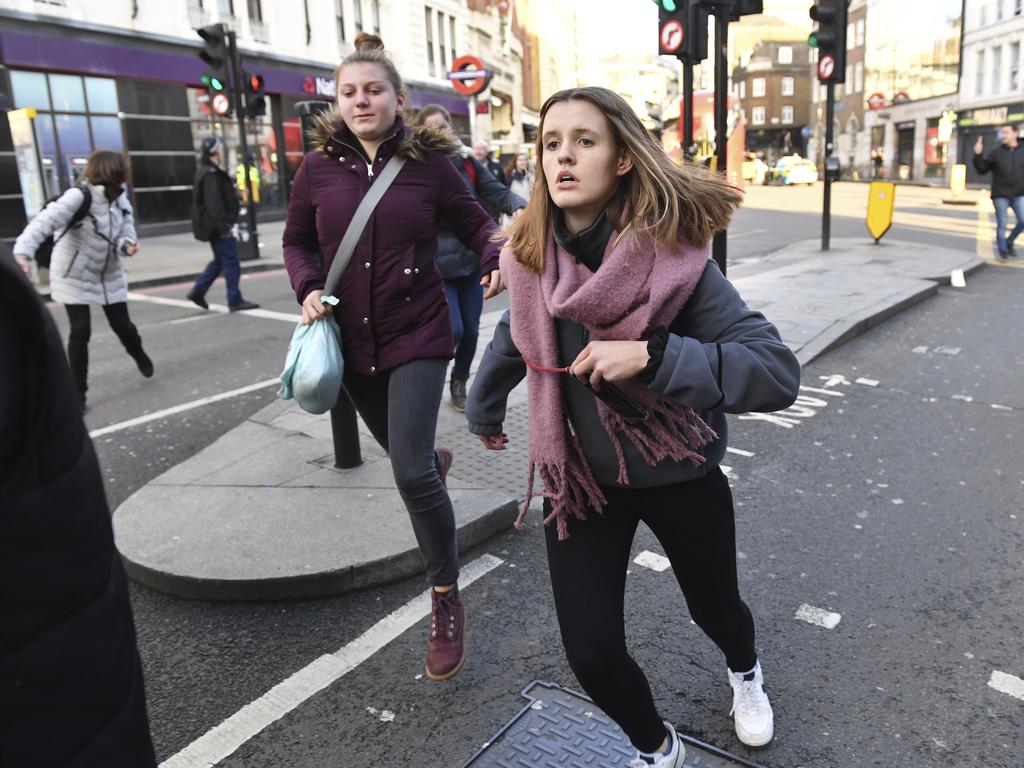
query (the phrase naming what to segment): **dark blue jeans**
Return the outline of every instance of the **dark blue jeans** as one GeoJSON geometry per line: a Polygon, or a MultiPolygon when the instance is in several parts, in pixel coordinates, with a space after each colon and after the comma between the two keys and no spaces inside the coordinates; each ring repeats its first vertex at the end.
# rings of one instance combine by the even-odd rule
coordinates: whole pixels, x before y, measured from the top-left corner
{"type": "Polygon", "coordinates": [[[1024,196],[998,197],[992,199],[996,211],[997,231],[997,248],[1000,253],[1008,252],[1008,247],[1012,247],[1016,238],[1024,229],[1024,196]],[[1015,213],[1015,225],[1008,239],[1006,233],[1008,222],[1008,212],[1011,207],[1015,213]]]}
{"type": "Polygon", "coordinates": [[[223,273],[227,288],[227,301],[229,306],[239,305],[243,300],[239,287],[240,275],[240,265],[235,237],[217,237],[210,242],[213,253],[213,259],[207,266],[196,282],[193,292],[199,296],[204,296],[218,276],[223,273]]]}
{"type": "Polygon", "coordinates": [[[456,347],[453,374],[463,378],[468,377],[478,344],[480,319],[482,310],[484,289],[480,284],[480,273],[465,277],[444,281],[444,288],[450,310],[454,341],[456,347]]]}

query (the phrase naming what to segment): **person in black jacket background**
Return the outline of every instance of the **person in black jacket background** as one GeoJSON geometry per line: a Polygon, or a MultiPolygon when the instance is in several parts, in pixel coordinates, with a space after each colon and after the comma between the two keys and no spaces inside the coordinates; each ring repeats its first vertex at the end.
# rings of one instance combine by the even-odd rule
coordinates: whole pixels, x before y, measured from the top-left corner
{"type": "Polygon", "coordinates": [[[149,731],[142,672],[124,571],[114,541],[99,465],[80,413],[79,402],[56,326],[42,302],[9,253],[0,253],[0,765],[24,768],[155,768],[156,761],[149,731]]]}
{"type": "Polygon", "coordinates": [[[1006,124],[1000,130],[1001,143],[987,154],[983,154],[984,138],[979,136],[975,145],[973,161],[975,169],[981,174],[992,172],[991,195],[996,212],[997,228],[997,248],[1000,261],[1016,256],[1013,246],[1016,238],[1024,229],[1024,148],[1019,147],[1017,128],[1006,124]],[[1017,221],[1008,239],[1006,233],[1008,222],[1008,210],[1012,207],[1017,221]]]}
{"type": "Polygon", "coordinates": [[[186,297],[205,310],[209,308],[204,296],[216,278],[223,273],[227,288],[228,309],[235,311],[259,308],[258,304],[244,300],[239,289],[240,267],[236,241],[231,230],[238,220],[240,205],[233,181],[223,169],[223,141],[217,137],[206,137],[201,143],[201,161],[193,184],[192,227],[194,236],[197,240],[209,242],[213,252],[213,258],[186,297]]]}
{"type": "MultiPolygon", "coordinates": [[[[466,386],[478,343],[480,319],[483,302],[483,290],[480,284],[480,256],[463,245],[446,223],[442,223],[435,262],[444,280],[444,288],[450,311],[456,352],[450,382],[450,403],[456,411],[465,412],[466,386]]],[[[478,158],[469,153],[468,147],[463,152],[451,157],[452,163],[462,176],[468,189],[476,196],[485,210],[512,215],[526,206],[527,201],[515,194],[489,171],[478,158]]],[[[419,123],[451,132],[451,115],[442,105],[430,104],[423,107],[416,117],[419,123]]]]}

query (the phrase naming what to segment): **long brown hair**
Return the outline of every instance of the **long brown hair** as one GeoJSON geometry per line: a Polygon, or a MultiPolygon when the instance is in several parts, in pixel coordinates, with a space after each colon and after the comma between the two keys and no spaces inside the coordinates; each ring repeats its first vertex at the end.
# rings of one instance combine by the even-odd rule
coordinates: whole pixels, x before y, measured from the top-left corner
{"type": "Polygon", "coordinates": [[[359,32],[356,36],[354,43],[354,51],[347,56],[343,60],[335,70],[335,81],[340,83],[342,69],[350,64],[359,63],[372,63],[381,67],[384,71],[397,96],[404,94],[404,86],[402,78],[389,54],[385,49],[383,41],[379,36],[364,32],[359,32]]]}
{"type": "Polygon", "coordinates": [[[128,181],[128,169],[123,153],[114,150],[102,149],[97,149],[90,154],[82,176],[85,180],[94,185],[116,187],[121,185],[128,181]]]}
{"type": "Polygon", "coordinates": [[[606,119],[617,146],[632,159],[632,169],[621,178],[609,212],[616,227],[622,234],[629,228],[634,236],[647,235],[660,245],[674,244],[681,236],[696,246],[705,246],[715,233],[728,225],[733,212],[742,200],[742,191],[722,176],[689,161],[681,167],[675,166],[657,141],[642,124],[624,99],[612,91],[599,87],[583,87],[559,91],[548,98],[542,107],[537,141],[536,188],[544,193],[532,195],[526,208],[498,238],[507,238],[517,260],[531,271],[542,272],[547,238],[558,210],[551,199],[543,168],[543,137],[545,116],[552,105],[576,99],[587,101],[599,109],[606,119]],[[628,207],[629,221],[620,220],[628,207]]]}

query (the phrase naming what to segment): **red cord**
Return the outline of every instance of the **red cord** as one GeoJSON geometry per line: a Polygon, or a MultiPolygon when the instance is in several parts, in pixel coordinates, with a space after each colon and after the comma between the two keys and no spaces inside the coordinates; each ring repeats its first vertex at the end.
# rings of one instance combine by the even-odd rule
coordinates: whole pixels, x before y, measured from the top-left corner
{"type": "Polygon", "coordinates": [[[554,373],[558,374],[563,373],[569,373],[569,367],[564,367],[552,368],[539,366],[529,361],[524,355],[523,360],[529,368],[538,372],[547,373],[554,373]]]}

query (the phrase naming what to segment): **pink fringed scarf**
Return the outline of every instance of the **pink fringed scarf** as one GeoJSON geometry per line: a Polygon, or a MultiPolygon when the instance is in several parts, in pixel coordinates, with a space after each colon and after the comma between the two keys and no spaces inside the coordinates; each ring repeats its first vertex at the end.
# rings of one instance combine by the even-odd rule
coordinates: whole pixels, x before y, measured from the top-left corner
{"type": "MultiPolygon", "coordinates": [[[[706,248],[700,249],[682,241],[675,247],[656,246],[648,236],[638,238],[627,232],[623,237],[613,232],[599,269],[595,274],[556,244],[549,233],[543,274],[531,273],[517,261],[508,246],[501,252],[500,269],[510,291],[511,337],[524,358],[537,365],[554,367],[559,364],[555,317],[585,325],[593,340],[646,340],[657,328],[668,326],[688,300],[704,270],[708,256],[706,248]]],[[[567,522],[571,516],[584,521],[588,507],[601,512],[607,502],[591,471],[577,436],[568,427],[563,404],[560,375],[530,370],[527,374],[530,410],[529,453],[529,484],[516,527],[521,526],[534,492],[534,478],[538,471],[553,510],[544,523],[557,522],[559,540],[568,537],[567,522]]],[[[651,412],[646,422],[628,423],[598,399],[598,413],[620,460],[618,482],[627,486],[629,481],[621,441],[628,438],[651,466],[664,460],[704,462],[697,450],[715,438],[714,432],[693,410],[658,394],[637,380],[615,382],[624,392],[651,412]]]]}

